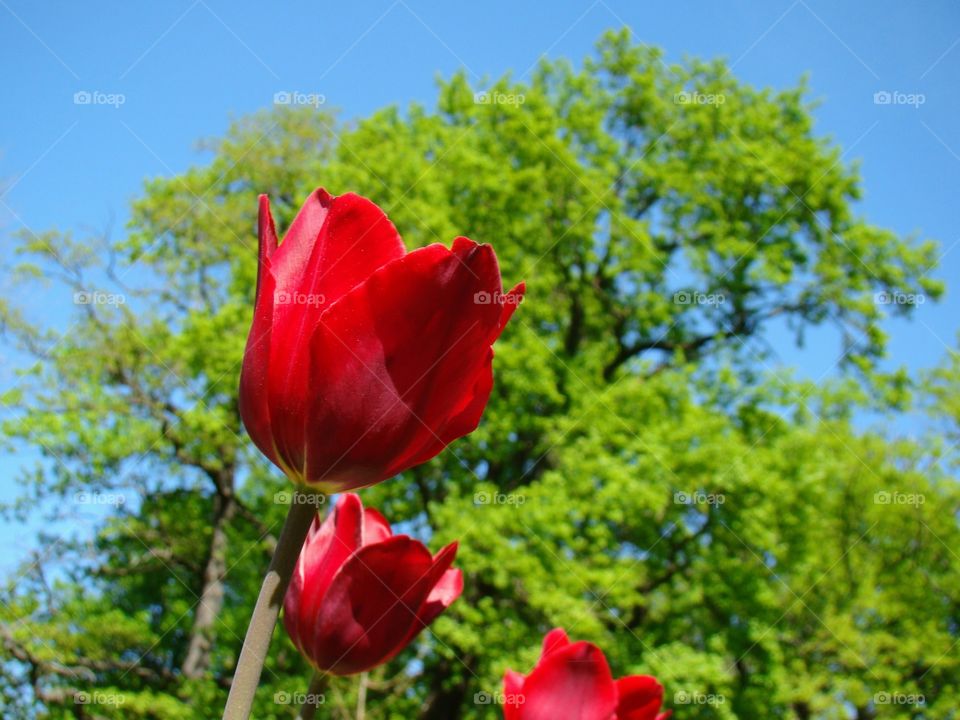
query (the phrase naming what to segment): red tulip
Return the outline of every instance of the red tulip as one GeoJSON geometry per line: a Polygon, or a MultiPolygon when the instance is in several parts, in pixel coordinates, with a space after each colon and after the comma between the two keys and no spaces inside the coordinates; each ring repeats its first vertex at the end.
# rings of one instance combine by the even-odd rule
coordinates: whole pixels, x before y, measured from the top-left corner
{"type": "Polygon", "coordinates": [[[492,388],[492,346],[523,297],[523,282],[504,295],[497,259],[492,248],[458,236],[449,250],[439,243],[406,253],[397,230],[372,201],[351,193],[336,197],[319,188],[310,196],[279,243],[266,195],[260,197],[258,281],[254,317],[244,356],[240,385],[240,412],[250,436],[262,452],[293,479],[330,493],[370,486],[436,456],[448,443],[475,430],[492,388]]]}
{"type": "Polygon", "coordinates": [[[541,658],[528,677],[508,669],[504,679],[504,720],[665,720],[671,712],[660,713],[664,689],[654,677],[638,675],[614,680],[604,655],[598,647],[585,641],[571,643],[563,629],[557,628],[548,633],[544,640],[541,658]]]}
{"type": "Polygon", "coordinates": [[[402,650],[461,594],[463,587],[462,571],[449,568],[456,554],[457,544],[452,542],[433,557],[423,544],[405,535],[393,535],[389,524],[378,511],[363,506],[357,494],[345,494],[339,498],[335,508],[322,523],[316,518],[305,542],[284,601],[284,625],[295,645],[319,671],[340,675],[358,673],[389,661],[402,650]]]}

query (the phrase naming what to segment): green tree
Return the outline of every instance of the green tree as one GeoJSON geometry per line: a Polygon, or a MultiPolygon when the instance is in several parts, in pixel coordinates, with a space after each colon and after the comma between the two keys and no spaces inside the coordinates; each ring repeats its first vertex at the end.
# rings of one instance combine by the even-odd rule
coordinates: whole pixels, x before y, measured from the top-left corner
{"type": "MultiPolygon", "coordinates": [[[[459,537],[467,587],[464,597],[404,654],[369,677],[367,718],[443,720],[497,716],[482,694],[497,692],[504,668],[531,668],[543,633],[556,624],[603,645],[617,674],[655,672],[683,717],[902,718],[906,706],[879,702],[884,695],[924,695],[923,718],[951,718],[957,705],[958,490],[921,445],[853,431],[850,418],[861,403],[903,399],[876,369],[886,350],[878,292],[942,292],[927,274],[936,261],[935,244],[902,238],[856,216],[860,178],[835,146],[814,134],[806,89],[758,90],[738,82],[721,62],[666,65],[660,53],[610,32],[581,70],[565,62],[543,62],[528,84],[504,77],[482,92],[462,74],[440,84],[437,107],[388,108],[353,124],[322,110],[281,108],[240,119],[223,138],[205,144],[208,161],[180,175],[148,181],[123,238],[111,241],[54,231],[20,237],[15,272],[25,283],[47,283],[68,308],[75,293],[115,292],[114,304],[80,304],[65,331],[34,321],[11,300],[0,305],[6,337],[35,360],[3,401],[17,410],[3,426],[9,446],[37,448],[44,458],[23,480],[22,513],[39,504],[70,515],[86,500],[124,499],[87,536],[49,538],[46,555],[8,583],[0,616],[4,713],[10,717],[218,718],[283,505],[286,482],[259,457],[241,431],[236,406],[237,377],[253,302],[256,194],[269,193],[281,227],[315,185],[368,195],[387,211],[411,248],[467,234],[496,246],[507,281],[528,280],[528,297],[497,347],[497,385],[481,428],[428,463],[363,495],[434,547],[459,537]],[[764,331],[783,319],[798,333],[823,324],[837,328],[837,352],[850,381],[824,389],[769,374],[764,331]]],[[[258,698],[257,718],[293,717],[288,698],[306,687],[308,667],[278,631],[258,698]]],[[[353,718],[356,680],[331,679],[324,689],[329,717],[353,718]]]]}

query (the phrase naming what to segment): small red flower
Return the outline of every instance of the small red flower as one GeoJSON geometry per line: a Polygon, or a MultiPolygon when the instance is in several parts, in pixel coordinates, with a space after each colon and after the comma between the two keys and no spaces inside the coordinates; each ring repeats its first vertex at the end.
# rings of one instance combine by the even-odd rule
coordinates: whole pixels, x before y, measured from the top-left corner
{"type": "Polygon", "coordinates": [[[284,601],[284,625],[295,645],[319,671],[339,675],[355,674],[387,662],[402,650],[461,594],[463,587],[462,571],[449,568],[456,554],[457,544],[452,542],[433,557],[423,544],[405,535],[393,535],[389,524],[377,510],[364,508],[357,494],[344,494],[323,522],[316,518],[305,542],[284,601]]]}
{"type": "Polygon", "coordinates": [[[310,196],[279,243],[266,195],[260,198],[258,279],[254,317],[243,360],[239,400],[242,421],[259,450],[294,479],[330,493],[370,486],[436,456],[448,443],[475,430],[493,387],[492,346],[523,297],[523,282],[505,295],[494,249],[459,236],[450,248],[435,244],[407,253],[393,224],[372,201],[351,193],[336,197],[319,188],[310,196]]]}
{"type": "Polygon", "coordinates": [[[504,679],[504,720],[666,720],[671,712],[660,713],[664,689],[654,677],[638,675],[614,680],[604,655],[598,647],[585,641],[571,643],[564,630],[557,628],[546,635],[540,660],[527,677],[508,669],[504,679]]]}

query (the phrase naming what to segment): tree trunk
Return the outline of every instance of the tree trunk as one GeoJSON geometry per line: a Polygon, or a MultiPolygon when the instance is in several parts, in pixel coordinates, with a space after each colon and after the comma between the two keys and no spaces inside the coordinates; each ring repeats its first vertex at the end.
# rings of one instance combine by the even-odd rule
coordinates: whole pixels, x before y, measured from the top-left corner
{"type": "MultiPolygon", "coordinates": [[[[455,681],[434,689],[427,699],[420,716],[420,720],[457,720],[463,716],[463,707],[468,701],[469,678],[462,676],[455,681]]],[[[439,666],[438,678],[447,678],[451,673],[451,663],[444,661],[439,666]]],[[[473,662],[472,656],[468,655],[461,660],[468,668],[473,662]]]]}
{"type": "Polygon", "coordinates": [[[227,486],[222,485],[214,497],[214,522],[208,557],[204,568],[202,589],[195,614],[188,647],[182,667],[182,674],[188,678],[201,678],[209,667],[213,640],[213,632],[217,617],[222,609],[224,597],[224,578],[226,573],[227,543],[227,528],[237,511],[237,505],[233,496],[232,481],[227,486]]]}

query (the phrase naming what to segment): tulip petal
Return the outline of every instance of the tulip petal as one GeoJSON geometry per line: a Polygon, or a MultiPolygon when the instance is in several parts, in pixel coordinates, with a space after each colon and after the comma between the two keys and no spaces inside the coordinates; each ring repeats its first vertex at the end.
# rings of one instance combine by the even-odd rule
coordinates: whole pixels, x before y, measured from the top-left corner
{"type": "Polygon", "coordinates": [[[430,624],[462,594],[464,584],[462,571],[458,569],[447,569],[429,595],[418,613],[418,624],[424,628],[430,624]]]}
{"type": "MultiPolygon", "coordinates": [[[[494,352],[491,346],[486,360],[479,371],[472,392],[464,397],[462,405],[453,412],[449,418],[437,431],[433,440],[420,449],[417,455],[407,459],[410,466],[415,466],[429,460],[455,439],[462,437],[474,431],[478,426],[489,399],[494,384],[493,369],[494,352]]],[[[521,282],[505,296],[505,301],[502,308],[500,324],[490,341],[495,342],[522,300],[525,289],[525,283],[521,282]]]]}
{"type": "Polygon", "coordinates": [[[476,388],[478,376],[489,362],[489,345],[503,316],[499,304],[475,302],[478,293],[499,293],[500,275],[492,249],[461,238],[451,250],[433,244],[386,265],[334,304],[322,315],[312,341],[311,427],[308,431],[307,480],[328,491],[358,488],[381,481],[417,463],[439,452],[445,443],[437,434],[476,388]]]}
{"type": "Polygon", "coordinates": [[[361,546],[362,518],[362,503],[356,494],[344,494],[339,499],[334,509],[322,523],[316,517],[301,552],[285,601],[284,621],[288,632],[302,650],[300,630],[312,627],[312,619],[316,617],[325,595],[337,572],[348,558],[361,546]],[[300,623],[306,623],[302,629],[300,623]]]}
{"type": "Polygon", "coordinates": [[[569,645],[570,641],[566,632],[561,628],[553,628],[544,638],[541,654],[541,659],[553,652],[569,645]]]}
{"type": "Polygon", "coordinates": [[[243,358],[238,399],[240,412],[245,428],[256,446],[275,464],[281,465],[272,436],[268,396],[269,363],[273,320],[273,303],[276,283],[271,270],[270,259],[277,246],[276,234],[267,196],[261,195],[259,199],[259,233],[258,266],[254,315],[243,358]]]}
{"type": "Polygon", "coordinates": [[[395,228],[383,212],[370,200],[351,193],[336,197],[319,188],[307,200],[271,259],[271,266],[276,283],[273,310],[273,336],[271,345],[269,385],[270,411],[279,454],[292,469],[301,470],[305,459],[304,436],[304,419],[307,407],[307,393],[310,382],[309,363],[298,348],[307,346],[321,313],[344,294],[386,263],[404,256],[404,246],[395,228]]]}
{"type": "Polygon", "coordinates": [[[431,437],[427,437],[424,444],[418,447],[414,447],[397,461],[402,465],[414,467],[427,461],[442,451],[444,447],[453,441],[472,432],[477,428],[492,391],[494,381],[492,368],[493,352],[491,347],[485,367],[481,369],[471,392],[464,395],[461,407],[454,410],[450,418],[439,427],[431,437]]]}
{"type": "Polygon", "coordinates": [[[410,452],[401,459],[401,463],[409,467],[420,465],[436,455],[453,441],[476,430],[493,390],[493,349],[491,347],[486,361],[477,374],[477,378],[472,390],[463,397],[460,407],[454,409],[449,417],[432,435],[425,437],[422,445],[412,448],[410,452]]]}
{"type": "Polygon", "coordinates": [[[519,717],[525,720],[612,720],[617,704],[617,691],[604,655],[595,645],[582,641],[569,644],[563,644],[567,637],[556,635],[551,641],[551,647],[525,681],[523,691],[524,699],[519,717]]]}
{"type": "Polygon", "coordinates": [[[429,625],[461,595],[463,590],[463,575],[461,570],[449,568],[454,559],[457,551],[457,542],[444,547],[434,558],[434,565],[446,568],[442,573],[417,612],[416,622],[412,628],[404,646],[429,625]]]}
{"type": "Polygon", "coordinates": [[[616,681],[619,700],[617,710],[617,720],[657,720],[663,697],[663,687],[653,676],[626,676],[616,681]]]}
{"type": "Polygon", "coordinates": [[[404,535],[398,535],[379,543],[362,547],[344,563],[330,585],[319,612],[311,646],[306,653],[319,669],[336,674],[354,674],[375,666],[398,652],[416,620],[416,612],[448,566],[436,563],[422,544],[404,535]]]}
{"type": "Polygon", "coordinates": [[[389,524],[385,517],[378,511],[373,508],[364,508],[362,541],[362,545],[368,545],[381,542],[391,537],[393,533],[389,524]]]}
{"type": "Polygon", "coordinates": [[[262,193],[258,199],[258,221],[259,257],[260,267],[264,267],[264,262],[271,259],[279,244],[274,221],[270,207],[269,197],[262,193]]]}
{"type": "Polygon", "coordinates": [[[502,307],[502,312],[498,336],[506,326],[519,305],[523,300],[525,294],[526,288],[525,282],[520,282],[510,291],[504,297],[504,301],[502,307]]]}
{"type": "Polygon", "coordinates": [[[504,720],[522,720],[521,708],[524,700],[523,695],[523,686],[526,678],[521,674],[512,670],[508,669],[504,676],[504,695],[503,704],[504,720]]]}
{"type": "Polygon", "coordinates": [[[449,568],[455,558],[458,544],[454,542],[442,549],[434,558],[434,565],[431,576],[436,580],[426,599],[417,611],[415,621],[411,626],[407,635],[394,651],[384,658],[383,662],[387,662],[406,647],[421,632],[428,626],[463,593],[463,575],[461,570],[449,568]]]}
{"type": "Polygon", "coordinates": [[[380,208],[368,199],[352,193],[334,197],[321,187],[309,196],[277,249],[273,262],[280,291],[322,294],[329,305],[381,266],[404,255],[405,249],[396,229],[380,208]]]}
{"type": "MultiPolygon", "coordinates": [[[[480,364],[475,376],[475,381],[471,392],[464,395],[460,405],[452,410],[445,421],[431,433],[422,434],[422,444],[418,447],[412,444],[406,455],[397,461],[398,466],[413,467],[423,463],[434,457],[453,441],[473,432],[478,426],[488,402],[494,384],[493,369],[494,352],[491,346],[484,362],[480,364]]],[[[497,340],[518,305],[522,300],[525,286],[522,282],[505,296],[499,325],[495,328],[489,340],[491,344],[497,340]]]]}

